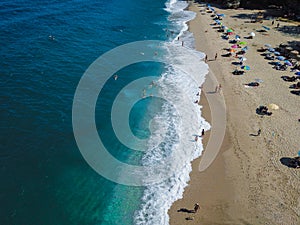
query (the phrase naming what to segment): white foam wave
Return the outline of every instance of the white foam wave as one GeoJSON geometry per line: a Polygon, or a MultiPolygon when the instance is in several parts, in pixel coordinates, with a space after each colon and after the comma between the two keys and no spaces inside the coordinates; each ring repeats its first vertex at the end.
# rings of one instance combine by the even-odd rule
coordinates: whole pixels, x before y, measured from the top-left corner
{"type": "MultiPolygon", "coordinates": [[[[210,130],[210,125],[201,116],[199,105],[193,102],[200,98],[196,94],[201,91],[199,87],[204,81],[209,68],[202,60],[206,54],[193,50],[187,51],[177,46],[182,44],[176,39],[169,44],[165,46],[167,51],[166,58],[168,65],[165,72],[158,81],[157,85],[162,96],[166,96],[166,99],[172,97],[172,102],[176,103],[175,109],[169,102],[164,103],[162,112],[153,119],[152,124],[156,129],[151,135],[149,142],[148,150],[143,158],[143,164],[146,165],[157,163],[161,163],[165,160],[174,160],[173,164],[178,169],[174,175],[168,179],[156,185],[152,185],[145,188],[140,208],[135,214],[134,222],[138,225],[169,225],[169,220],[168,211],[174,201],[182,197],[184,189],[189,181],[189,174],[192,170],[191,165],[191,161],[200,156],[203,149],[202,143],[193,141],[195,134],[200,134],[201,129],[210,130]],[[162,139],[161,135],[164,135],[162,144],[154,148],[158,140],[162,139]],[[176,108],[180,110],[180,114],[177,113],[176,108]]],[[[171,14],[169,19],[178,25],[180,40],[184,40],[185,47],[193,47],[194,39],[192,34],[188,32],[186,22],[193,18],[191,13],[183,10],[187,7],[187,3],[182,1],[170,0],[166,5],[167,9],[171,14]]]]}
{"type": "Polygon", "coordinates": [[[190,47],[194,47],[193,38],[189,37],[193,35],[189,32],[188,31],[188,27],[187,22],[195,18],[196,14],[195,12],[184,10],[188,7],[188,3],[184,1],[170,0],[170,1],[166,3],[166,7],[165,10],[169,12],[170,12],[170,16],[168,18],[177,28],[180,32],[179,33],[173,41],[177,41],[180,37],[180,44],[182,41],[186,44],[184,45],[190,47]]]}

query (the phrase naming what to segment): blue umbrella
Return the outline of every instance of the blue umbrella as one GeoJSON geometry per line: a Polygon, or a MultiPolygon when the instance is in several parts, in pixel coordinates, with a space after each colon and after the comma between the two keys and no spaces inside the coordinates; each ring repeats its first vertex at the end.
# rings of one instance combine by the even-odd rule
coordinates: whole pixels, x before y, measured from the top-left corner
{"type": "Polygon", "coordinates": [[[225,17],[225,14],[217,14],[217,16],[221,17],[225,17]]]}
{"type": "Polygon", "coordinates": [[[279,62],[275,62],[276,67],[277,66],[281,66],[281,63],[279,62]]]}
{"type": "Polygon", "coordinates": [[[276,58],[281,61],[285,60],[285,57],[281,56],[277,56],[276,58]]]}
{"type": "Polygon", "coordinates": [[[275,52],[275,49],[273,48],[268,48],[268,51],[273,52],[275,52]]]}
{"type": "Polygon", "coordinates": [[[243,51],[247,51],[248,49],[248,47],[246,46],[241,49],[243,51]]]}
{"type": "Polygon", "coordinates": [[[300,72],[297,72],[294,74],[299,75],[300,75],[300,72]]]}
{"type": "Polygon", "coordinates": [[[280,52],[275,51],[274,53],[273,51],[274,55],[280,55],[280,52]]]}
{"type": "Polygon", "coordinates": [[[292,64],[289,60],[285,60],[284,63],[289,66],[292,66],[292,64]]]}
{"type": "Polygon", "coordinates": [[[265,26],[261,26],[265,29],[268,30],[270,30],[270,28],[265,26]]]}
{"type": "Polygon", "coordinates": [[[250,67],[248,66],[242,66],[241,68],[245,70],[250,70],[250,67]]]}
{"type": "Polygon", "coordinates": [[[300,156],[300,149],[298,152],[298,156],[300,156]]]}

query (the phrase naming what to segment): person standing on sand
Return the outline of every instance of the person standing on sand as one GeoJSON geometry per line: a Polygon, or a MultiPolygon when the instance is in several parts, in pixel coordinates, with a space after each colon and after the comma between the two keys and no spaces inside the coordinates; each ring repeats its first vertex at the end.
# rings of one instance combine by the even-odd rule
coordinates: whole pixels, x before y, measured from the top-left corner
{"type": "Polygon", "coordinates": [[[259,129],[257,135],[258,136],[260,136],[261,133],[261,129],[259,129]]]}
{"type": "Polygon", "coordinates": [[[217,85],[215,89],[215,93],[219,93],[221,90],[221,85],[219,85],[221,84],[217,85]]]}
{"type": "Polygon", "coordinates": [[[215,57],[215,61],[217,58],[218,54],[216,52],[215,57]]]}
{"type": "Polygon", "coordinates": [[[222,87],[220,83],[218,86],[218,92],[220,92],[222,87]]]}
{"type": "Polygon", "coordinates": [[[206,63],[208,59],[207,54],[205,57],[205,63],[206,63]]]}
{"type": "Polygon", "coordinates": [[[205,132],[204,128],[203,130],[202,128],[201,136],[204,136],[205,132]]]}
{"type": "Polygon", "coordinates": [[[194,213],[196,213],[198,211],[200,207],[198,203],[197,202],[194,206],[194,213]]]}

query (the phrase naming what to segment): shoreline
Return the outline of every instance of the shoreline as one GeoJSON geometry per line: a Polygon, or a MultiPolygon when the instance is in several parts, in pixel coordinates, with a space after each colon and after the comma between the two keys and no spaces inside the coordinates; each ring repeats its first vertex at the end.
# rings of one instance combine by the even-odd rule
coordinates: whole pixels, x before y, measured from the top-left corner
{"type": "MultiPolygon", "coordinates": [[[[245,56],[256,66],[255,75],[269,83],[256,90],[260,95],[246,88],[241,89],[242,83],[251,81],[255,77],[248,75],[234,78],[230,72],[235,67],[230,64],[234,60],[220,57],[223,52],[222,47],[227,47],[228,43],[220,38],[220,33],[216,32],[210,25],[211,21],[210,14],[201,14],[199,11],[201,7],[198,3],[190,2],[188,10],[196,12],[196,18],[188,23],[189,29],[194,35],[195,39],[196,49],[207,54],[210,60],[217,51],[219,56],[217,61],[208,61],[210,72],[214,73],[221,84],[227,107],[227,124],[225,137],[221,149],[213,163],[203,172],[199,172],[199,164],[203,155],[192,162],[192,170],[189,183],[184,192],[183,197],[174,203],[169,211],[171,225],[192,224],[287,224],[295,225],[300,223],[300,189],[300,170],[291,170],[278,162],[281,156],[292,156],[292,150],[299,146],[295,140],[297,136],[297,129],[293,127],[294,120],[284,121],[284,112],[280,112],[271,117],[271,123],[266,119],[261,119],[255,115],[255,106],[277,100],[271,87],[266,86],[271,83],[283,96],[277,102],[282,108],[284,100],[289,95],[284,92],[286,88],[282,80],[272,81],[266,73],[278,73],[273,70],[256,51],[259,41],[269,42],[279,44],[281,40],[287,40],[291,37],[286,37],[282,34],[272,30],[270,36],[256,37],[250,47],[254,49],[245,56]],[[197,202],[201,205],[198,214],[178,212],[180,208],[192,209],[197,202]],[[258,138],[250,137],[249,133],[256,132],[258,128],[262,128],[263,134],[258,138]],[[289,134],[283,134],[287,128],[292,126],[290,134],[295,132],[293,137],[284,137],[289,134]],[[278,153],[278,147],[286,150],[278,153]],[[261,152],[257,149],[264,149],[269,150],[261,152]],[[186,217],[192,219],[187,221],[186,217]]],[[[300,100],[291,95],[285,108],[292,120],[298,112],[296,105],[300,100]]],[[[237,33],[246,33],[252,31],[242,19],[231,17],[228,22],[240,29],[237,33]]],[[[201,92],[202,116],[211,124],[211,115],[206,96],[201,92]]],[[[233,15],[252,12],[248,10],[224,10],[215,8],[222,13],[233,15]]],[[[207,131],[203,140],[204,153],[205,152],[211,131],[207,131]]],[[[205,81],[203,90],[207,92],[205,81]]]]}

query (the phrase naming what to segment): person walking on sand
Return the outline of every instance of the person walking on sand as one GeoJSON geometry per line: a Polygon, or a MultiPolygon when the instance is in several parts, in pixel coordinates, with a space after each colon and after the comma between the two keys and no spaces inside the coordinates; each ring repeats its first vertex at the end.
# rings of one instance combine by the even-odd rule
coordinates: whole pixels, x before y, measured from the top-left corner
{"type": "Polygon", "coordinates": [[[205,57],[205,63],[206,63],[208,59],[207,54],[205,57]]]}
{"type": "Polygon", "coordinates": [[[216,52],[215,57],[215,61],[217,59],[218,55],[216,52]]]}
{"type": "Polygon", "coordinates": [[[194,206],[194,213],[196,213],[198,211],[200,207],[198,203],[197,202],[194,206]]]}

